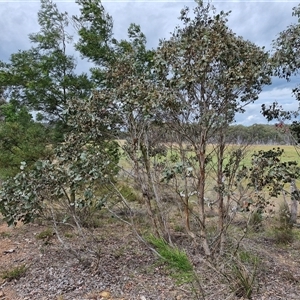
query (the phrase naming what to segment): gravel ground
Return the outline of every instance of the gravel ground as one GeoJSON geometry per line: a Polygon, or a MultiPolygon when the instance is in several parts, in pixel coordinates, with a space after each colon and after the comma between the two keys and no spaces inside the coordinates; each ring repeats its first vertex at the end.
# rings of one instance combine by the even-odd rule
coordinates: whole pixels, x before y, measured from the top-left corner
{"type": "MultiPolygon", "coordinates": [[[[217,273],[208,268],[200,256],[193,254],[194,249],[190,246],[187,250],[201,281],[201,287],[205,296],[196,298],[189,285],[177,285],[170,275],[170,271],[162,265],[153,253],[143,244],[139,242],[126,226],[115,222],[98,229],[99,233],[98,241],[82,247],[82,241],[77,239],[73,236],[68,237],[68,245],[84,258],[81,262],[71,253],[61,247],[58,238],[54,235],[47,239],[37,239],[38,234],[44,231],[48,227],[37,225],[21,225],[13,229],[7,227],[4,223],[0,227],[0,274],[17,266],[26,264],[28,270],[20,279],[8,281],[0,278],[0,300],[83,300],[87,299],[134,300],[158,300],[195,299],[216,300],[243,299],[233,295],[227,282],[217,273]],[[96,265],[96,260],[83,255],[96,246],[100,254],[100,259],[96,265]]],[[[300,241],[296,242],[289,246],[275,248],[271,241],[261,240],[245,239],[248,249],[260,255],[260,264],[252,300],[300,300],[300,241]]]]}
{"type": "MultiPolygon", "coordinates": [[[[190,299],[191,293],[175,284],[164,268],[159,264],[155,256],[145,246],[138,242],[130,233],[121,230],[125,228],[121,225],[108,241],[104,239],[99,246],[101,253],[99,265],[96,269],[92,266],[86,266],[87,262],[80,262],[70,253],[62,248],[55,236],[46,243],[42,240],[37,240],[35,236],[46,228],[39,226],[28,225],[13,229],[8,229],[4,224],[0,228],[1,233],[0,242],[0,269],[7,270],[25,263],[28,268],[24,276],[18,280],[4,281],[0,286],[0,299],[21,300],[61,299],[65,300],[104,299],[137,299],[141,300],[160,299],[190,299]]],[[[78,241],[72,240],[74,248],[79,245],[78,241]]],[[[78,248],[78,253],[82,250],[78,248]]]]}

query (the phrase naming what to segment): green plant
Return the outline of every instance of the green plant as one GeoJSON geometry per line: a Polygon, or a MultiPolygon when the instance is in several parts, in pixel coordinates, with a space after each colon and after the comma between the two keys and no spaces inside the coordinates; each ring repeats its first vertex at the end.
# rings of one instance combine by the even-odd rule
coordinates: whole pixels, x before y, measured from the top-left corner
{"type": "Polygon", "coordinates": [[[240,251],[231,263],[229,279],[230,289],[240,298],[244,297],[250,300],[253,292],[257,274],[259,259],[255,256],[250,253],[245,251],[240,251]]]}
{"type": "Polygon", "coordinates": [[[185,229],[183,225],[177,224],[174,226],[174,231],[177,232],[184,232],[185,229]]]}
{"type": "Polygon", "coordinates": [[[251,297],[253,290],[253,285],[255,278],[255,273],[249,274],[249,272],[246,267],[241,264],[237,264],[232,267],[232,273],[234,276],[234,280],[232,285],[231,286],[236,296],[240,297],[246,297],[247,299],[251,299],[251,297]]]}
{"type": "Polygon", "coordinates": [[[279,226],[275,228],[274,233],[275,243],[283,245],[289,244],[293,242],[294,238],[293,227],[292,229],[291,215],[288,204],[285,202],[280,205],[278,213],[278,218],[279,226]]]}
{"type": "Polygon", "coordinates": [[[250,217],[249,224],[255,231],[257,231],[262,227],[262,223],[263,217],[262,219],[262,214],[261,210],[256,210],[252,212],[250,217]]]}
{"type": "Polygon", "coordinates": [[[292,228],[276,228],[274,232],[275,242],[277,244],[285,245],[290,244],[294,241],[294,234],[292,230],[292,228]]]}
{"type": "Polygon", "coordinates": [[[0,235],[1,238],[8,238],[12,235],[10,233],[6,232],[1,232],[0,235]]]}
{"type": "Polygon", "coordinates": [[[72,233],[67,232],[63,235],[67,238],[73,238],[74,236],[74,234],[72,233]]]}
{"type": "Polygon", "coordinates": [[[164,239],[156,237],[152,235],[148,237],[148,241],[153,245],[155,246],[157,250],[160,255],[170,266],[182,271],[187,272],[192,271],[193,267],[190,262],[185,252],[181,251],[176,247],[172,247],[166,243],[164,239]]]}
{"type": "Polygon", "coordinates": [[[48,228],[44,230],[43,231],[36,235],[36,239],[41,240],[43,240],[49,238],[53,236],[53,232],[52,229],[48,228]]]}
{"type": "Polygon", "coordinates": [[[24,276],[27,270],[27,268],[26,264],[22,264],[22,265],[15,267],[9,270],[5,270],[2,274],[1,277],[2,279],[6,279],[7,281],[16,280],[17,280],[23,276],[24,276]]]}
{"type": "Polygon", "coordinates": [[[285,202],[284,202],[280,205],[278,213],[278,217],[280,229],[284,230],[292,228],[291,215],[289,207],[287,203],[285,202]]]}
{"type": "Polygon", "coordinates": [[[242,263],[253,264],[257,263],[258,261],[258,257],[253,254],[252,253],[248,251],[240,250],[238,254],[239,259],[242,263]]]}
{"type": "Polygon", "coordinates": [[[138,201],[139,201],[139,198],[136,192],[132,187],[127,184],[121,183],[118,188],[121,194],[126,200],[131,202],[138,201]]]}
{"type": "Polygon", "coordinates": [[[152,235],[150,235],[147,239],[156,249],[162,260],[167,263],[168,266],[176,272],[173,272],[172,276],[176,279],[178,284],[183,283],[190,283],[194,280],[194,276],[193,267],[185,252],[181,251],[176,247],[172,247],[168,244],[167,244],[165,240],[161,238],[158,238],[152,235]]]}

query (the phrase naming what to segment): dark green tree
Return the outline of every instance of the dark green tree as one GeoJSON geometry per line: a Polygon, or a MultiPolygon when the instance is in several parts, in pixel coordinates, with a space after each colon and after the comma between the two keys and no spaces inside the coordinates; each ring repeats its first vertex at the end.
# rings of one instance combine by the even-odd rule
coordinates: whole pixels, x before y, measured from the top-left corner
{"type": "Polygon", "coordinates": [[[92,85],[88,78],[87,74],[76,75],[76,61],[74,56],[67,54],[72,51],[72,36],[68,33],[69,25],[69,18],[67,13],[59,11],[56,4],[51,0],[41,0],[41,8],[38,14],[38,22],[40,26],[40,31],[29,35],[30,41],[33,45],[31,49],[12,54],[8,63],[1,62],[0,67],[0,87],[5,89],[6,98],[26,106],[28,110],[38,112],[47,121],[53,121],[59,124],[59,133],[64,132],[66,123],[64,111],[68,100],[74,97],[85,98],[90,92],[92,85]]]}
{"type": "Polygon", "coordinates": [[[77,25],[78,28],[79,40],[76,45],[76,47],[84,57],[86,57],[97,65],[105,65],[106,62],[113,58],[113,51],[111,42],[113,37],[113,22],[112,18],[105,10],[100,0],[76,0],[76,2],[80,8],[80,16],[73,16],[73,19],[77,25]]]}
{"type": "Polygon", "coordinates": [[[50,148],[46,147],[49,142],[47,129],[43,124],[35,122],[32,117],[32,116],[25,107],[18,108],[12,103],[5,103],[0,106],[0,115],[4,118],[0,123],[0,176],[4,179],[8,177],[13,176],[20,171],[21,162],[26,162],[29,167],[33,165],[37,160],[49,155],[50,155],[50,148]]]}

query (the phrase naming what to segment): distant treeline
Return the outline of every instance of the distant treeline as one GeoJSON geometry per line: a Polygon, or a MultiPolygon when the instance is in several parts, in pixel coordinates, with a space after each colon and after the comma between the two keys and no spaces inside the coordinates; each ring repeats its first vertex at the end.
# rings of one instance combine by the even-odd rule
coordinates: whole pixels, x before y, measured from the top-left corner
{"type": "MultiPolygon", "coordinates": [[[[226,142],[234,144],[256,144],[279,145],[289,145],[293,143],[293,139],[289,129],[289,126],[287,125],[282,126],[265,124],[254,124],[250,126],[238,125],[231,125],[226,135],[226,142]]],[[[174,132],[170,133],[170,130],[167,129],[173,125],[169,124],[161,124],[154,126],[158,129],[153,131],[152,142],[178,142],[176,134],[174,136],[174,132]]],[[[192,126],[186,131],[194,131],[194,135],[201,135],[192,126]]],[[[120,138],[126,138],[126,131],[120,133],[120,138]]],[[[211,139],[209,143],[215,143],[218,141],[211,139]]]]}
{"type": "Polygon", "coordinates": [[[227,138],[229,142],[239,144],[244,144],[248,143],[255,144],[261,144],[288,145],[292,143],[292,136],[289,132],[289,128],[286,124],[285,127],[273,125],[265,124],[254,124],[250,126],[236,125],[230,126],[229,132],[227,138]]]}

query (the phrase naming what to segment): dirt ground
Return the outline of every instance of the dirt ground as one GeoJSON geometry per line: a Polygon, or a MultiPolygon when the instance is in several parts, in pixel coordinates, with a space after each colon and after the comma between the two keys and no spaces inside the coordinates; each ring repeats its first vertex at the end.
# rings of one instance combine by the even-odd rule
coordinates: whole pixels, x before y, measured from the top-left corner
{"type": "MultiPolygon", "coordinates": [[[[34,224],[28,225],[19,225],[15,228],[9,228],[3,223],[0,227],[0,274],[19,266],[26,265],[27,271],[20,279],[11,281],[0,279],[0,300],[25,300],[56,299],[60,300],[75,299],[102,299],[121,300],[137,299],[141,300],[156,299],[189,299],[191,293],[176,285],[162,266],[157,263],[157,258],[143,245],[137,241],[130,231],[122,224],[109,224],[100,230],[105,238],[100,238],[99,247],[101,254],[101,260],[98,267],[87,266],[84,261],[80,261],[61,246],[55,235],[48,240],[36,238],[38,234],[45,231],[49,227],[34,224]],[[109,240],[105,239],[109,232],[109,240]]],[[[70,237],[75,247],[80,247],[80,240],[70,237]]],[[[87,251],[90,249],[81,249],[77,251],[87,251]]]]}
{"type": "MultiPolygon", "coordinates": [[[[116,222],[109,223],[98,229],[99,237],[97,241],[101,253],[98,267],[88,266],[62,247],[55,235],[45,239],[37,239],[38,235],[50,227],[35,224],[27,225],[19,225],[15,228],[10,228],[2,222],[0,226],[0,276],[6,271],[22,265],[26,265],[26,272],[21,278],[10,280],[0,278],[0,300],[46,300],[50,299],[63,300],[105,299],[118,300],[155,300],[203,299],[207,300],[244,299],[231,292],[226,281],[218,274],[207,267],[191,247],[187,248],[188,254],[201,279],[198,289],[202,289],[197,298],[190,285],[184,284],[176,284],[176,280],[171,276],[170,272],[144,244],[138,241],[131,231],[124,224],[116,222]]],[[[260,235],[253,235],[243,240],[248,250],[259,256],[260,261],[252,299],[263,300],[300,300],[300,239],[296,239],[292,244],[283,246],[274,244],[273,240],[260,235]]],[[[88,252],[90,249],[80,249],[80,240],[68,235],[69,240],[79,252],[88,252]]]]}

